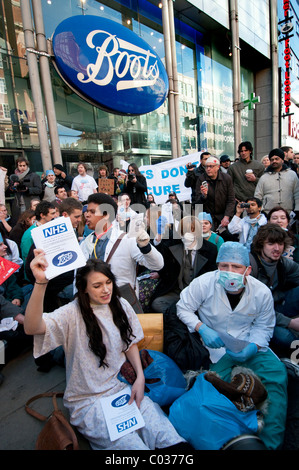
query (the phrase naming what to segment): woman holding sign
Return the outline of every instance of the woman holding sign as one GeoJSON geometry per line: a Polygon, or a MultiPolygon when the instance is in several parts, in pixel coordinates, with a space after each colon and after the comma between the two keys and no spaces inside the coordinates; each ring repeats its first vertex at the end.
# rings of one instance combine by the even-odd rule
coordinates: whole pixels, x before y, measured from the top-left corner
{"type": "Polygon", "coordinates": [[[109,265],[99,260],[89,259],[85,266],[78,270],[76,281],[77,294],[75,300],[51,313],[43,314],[43,301],[47,283],[45,272],[47,265],[43,250],[35,250],[35,257],[31,263],[31,268],[36,280],[32,294],[26,310],[24,327],[27,334],[34,335],[34,356],[38,357],[61,345],[65,350],[67,383],[64,398],[65,406],[69,409],[71,422],[89,441],[92,449],[105,450],[150,450],[175,446],[173,451],[179,451],[181,446],[186,450],[188,445],[177,433],[158,405],[151,401],[148,397],[144,397],[144,389],[145,381],[137,344],[143,337],[142,328],[136,315],[127,301],[119,297],[114,275],[110,270],[109,265]],[[122,391],[128,386],[117,378],[120,368],[127,359],[131,362],[136,374],[136,379],[132,386],[129,405],[135,400],[146,425],[137,431],[133,431],[114,440],[110,439],[101,399],[118,393],[122,398],[122,391]]]}

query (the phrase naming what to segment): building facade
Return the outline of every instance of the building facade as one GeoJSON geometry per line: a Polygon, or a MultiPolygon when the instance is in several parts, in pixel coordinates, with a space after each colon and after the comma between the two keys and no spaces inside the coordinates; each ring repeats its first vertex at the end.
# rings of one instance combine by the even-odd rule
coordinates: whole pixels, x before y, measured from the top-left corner
{"type": "MultiPolygon", "coordinates": [[[[170,103],[169,98],[155,111],[139,116],[126,116],[113,114],[92,105],[73,92],[61,78],[54,67],[52,57],[48,59],[61,156],[61,160],[69,172],[74,172],[77,162],[82,161],[89,163],[95,171],[100,163],[105,163],[111,169],[121,165],[121,160],[134,161],[138,166],[158,163],[164,160],[206,150],[217,156],[228,154],[233,160],[236,156],[236,115],[240,122],[239,140],[250,140],[254,146],[254,157],[259,159],[272,148],[279,136],[275,130],[280,92],[273,93],[275,78],[278,72],[273,55],[277,22],[276,1],[256,0],[176,0],[172,1],[175,49],[173,60],[177,74],[178,124],[176,136],[179,140],[179,154],[174,156],[170,118],[170,103]]],[[[41,146],[28,57],[32,52],[26,48],[21,7],[22,0],[0,0],[0,164],[8,169],[8,175],[13,172],[15,159],[21,155],[27,156],[32,171],[41,172],[47,170],[41,157],[41,146]]],[[[167,43],[165,39],[165,18],[162,11],[170,0],[146,0],[40,0],[45,33],[49,44],[56,28],[61,21],[71,16],[80,15],[100,16],[112,20],[129,28],[142,37],[157,53],[167,67],[167,43]]],[[[49,132],[49,118],[44,105],[46,125],[49,132]]],[[[49,135],[48,142],[51,155],[53,145],[49,135]]]]}
{"type": "Polygon", "coordinates": [[[291,1],[279,0],[278,7],[279,41],[279,62],[281,86],[281,100],[282,104],[281,125],[281,144],[284,146],[291,146],[295,152],[299,153],[299,4],[298,0],[291,1]]]}

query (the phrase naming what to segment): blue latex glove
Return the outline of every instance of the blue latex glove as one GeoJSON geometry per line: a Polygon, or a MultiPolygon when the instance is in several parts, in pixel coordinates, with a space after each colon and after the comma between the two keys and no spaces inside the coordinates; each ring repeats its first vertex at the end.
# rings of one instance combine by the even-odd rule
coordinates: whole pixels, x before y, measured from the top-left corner
{"type": "Polygon", "coordinates": [[[206,325],[202,324],[198,330],[198,332],[201,336],[206,346],[212,348],[220,348],[224,346],[223,342],[217,333],[217,332],[210,328],[206,325]]]}
{"type": "Polygon", "coordinates": [[[157,234],[162,235],[164,233],[166,224],[167,224],[167,218],[165,216],[161,216],[156,220],[156,224],[157,234]]]}
{"type": "Polygon", "coordinates": [[[226,351],[229,356],[239,362],[244,362],[248,360],[254,356],[257,353],[258,349],[257,345],[254,343],[249,343],[244,349],[237,353],[231,351],[227,349],[226,351]]]}

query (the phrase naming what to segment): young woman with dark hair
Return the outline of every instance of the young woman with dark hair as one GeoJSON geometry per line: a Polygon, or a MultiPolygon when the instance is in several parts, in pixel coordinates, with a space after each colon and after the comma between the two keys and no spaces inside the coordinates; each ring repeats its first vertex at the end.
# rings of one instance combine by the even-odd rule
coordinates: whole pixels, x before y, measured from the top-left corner
{"type": "Polygon", "coordinates": [[[169,447],[178,450],[182,447],[188,448],[188,444],[179,436],[170,422],[159,406],[144,396],[145,381],[137,344],[143,338],[143,332],[137,316],[129,303],[119,296],[115,278],[107,264],[99,260],[90,259],[83,268],[79,269],[76,279],[77,294],[75,300],[51,313],[43,314],[43,301],[47,283],[45,272],[47,264],[43,250],[35,250],[35,257],[31,263],[31,268],[36,280],[32,294],[26,310],[24,327],[27,334],[34,335],[34,356],[38,357],[59,346],[63,346],[65,354],[66,374],[66,388],[64,396],[65,406],[69,409],[71,422],[89,441],[92,449],[105,450],[150,450],[169,447]],[[126,360],[130,361],[136,373],[136,379],[132,386],[129,404],[135,400],[144,418],[145,426],[136,432],[125,435],[114,441],[110,441],[100,399],[121,392],[127,385],[118,379],[119,370],[126,360]]]}

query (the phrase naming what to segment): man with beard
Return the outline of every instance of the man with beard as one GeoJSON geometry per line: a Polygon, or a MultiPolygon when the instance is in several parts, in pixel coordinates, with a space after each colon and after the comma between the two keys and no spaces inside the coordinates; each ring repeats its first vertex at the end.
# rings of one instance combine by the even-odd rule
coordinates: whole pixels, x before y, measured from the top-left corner
{"type": "Polygon", "coordinates": [[[260,179],[257,185],[254,196],[262,200],[263,204],[263,209],[267,214],[274,206],[280,206],[289,212],[294,211],[299,211],[299,184],[297,174],[285,165],[284,160],[284,152],[280,149],[277,148],[270,151],[269,155],[270,165],[260,179]]]}

